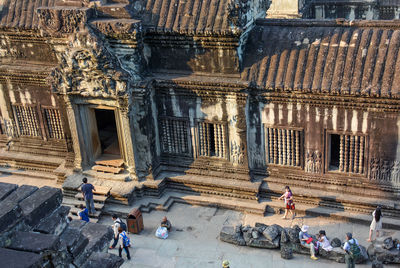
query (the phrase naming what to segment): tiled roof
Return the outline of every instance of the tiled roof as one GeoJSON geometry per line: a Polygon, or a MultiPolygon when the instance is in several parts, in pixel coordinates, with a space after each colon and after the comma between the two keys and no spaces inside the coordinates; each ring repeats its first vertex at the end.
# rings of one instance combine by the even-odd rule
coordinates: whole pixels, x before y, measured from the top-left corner
{"type": "Polygon", "coordinates": [[[293,91],[349,95],[358,95],[384,97],[400,97],[400,50],[400,25],[396,22],[337,22],[307,21],[259,20],[249,37],[244,57],[244,68],[242,74],[242,79],[250,81],[262,88],[274,91],[293,91]]]}
{"type": "Polygon", "coordinates": [[[223,32],[229,30],[228,11],[230,0],[148,0],[143,7],[145,10],[141,18],[145,27],[150,27],[157,31],[190,32],[223,32]]]}
{"type": "Polygon", "coordinates": [[[36,29],[38,25],[38,18],[35,10],[39,7],[54,6],[57,0],[5,0],[4,3],[3,8],[0,13],[0,27],[5,28],[33,29],[36,29]]]}

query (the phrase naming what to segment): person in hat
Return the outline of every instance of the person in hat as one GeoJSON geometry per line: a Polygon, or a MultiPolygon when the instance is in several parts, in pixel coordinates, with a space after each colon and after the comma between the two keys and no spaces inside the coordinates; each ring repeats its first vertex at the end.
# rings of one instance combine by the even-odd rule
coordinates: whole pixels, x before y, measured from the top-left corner
{"type": "Polygon", "coordinates": [[[303,225],[300,232],[299,233],[299,239],[302,246],[310,249],[310,258],[314,260],[315,260],[319,259],[315,256],[315,244],[313,244],[318,242],[316,241],[313,242],[313,238],[308,233],[309,226],[305,225],[303,225]]]}
{"type": "Polygon", "coordinates": [[[229,262],[230,261],[224,260],[222,264],[222,267],[225,268],[229,268],[229,262]]]}

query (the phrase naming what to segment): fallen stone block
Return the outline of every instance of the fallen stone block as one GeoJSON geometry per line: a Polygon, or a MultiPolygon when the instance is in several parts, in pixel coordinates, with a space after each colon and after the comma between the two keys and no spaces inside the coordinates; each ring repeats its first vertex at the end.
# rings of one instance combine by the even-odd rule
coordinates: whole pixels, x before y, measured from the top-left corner
{"type": "Polygon", "coordinates": [[[27,185],[23,185],[19,187],[4,199],[4,201],[8,201],[17,203],[17,204],[29,196],[34,192],[39,189],[38,187],[34,186],[27,185]]]}
{"type": "Polygon", "coordinates": [[[15,202],[9,201],[4,201],[0,202],[0,233],[6,232],[7,231],[11,229],[19,222],[22,215],[22,212],[20,208],[15,202]]]}
{"type": "Polygon", "coordinates": [[[42,257],[38,254],[27,252],[20,251],[9,249],[4,248],[0,248],[0,262],[2,267],[24,268],[37,267],[44,267],[43,263],[42,262],[42,257]]]}
{"type": "Polygon", "coordinates": [[[330,242],[332,247],[341,247],[341,240],[338,238],[333,238],[330,242]]]}
{"type": "Polygon", "coordinates": [[[61,205],[62,199],[62,193],[60,189],[53,188],[45,186],[36,191],[31,195],[19,203],[21,209],[24,216],[25,222],[28,226],[34,227],[44,218],[52,213],[56,209],[61,205]]]}
{"type": "Polygon", "coordinates": [[[281,254],[281,258],[286,259],[292,259],[293,257],[293,251],[291,247],[286,245],[282,246],[281,247],[281,251],[280,249],[281,254]]]}
{"type": "Polygon", "coordinates": [[[344,263],[345,261],[345,254],[344,250],[338,247],[336,247],[331,250],[332,251],[326,251],[321,248],[318,253],[321,258],[327,259],[340,263],[344,263]]]}
{"type": "Polygon", "coordinates": [[[65,206],[61,206],[57,209],[50,215],[44,219],[40,221],[40,222],[34,229],[35,232],[38,232],[48,234],[52,234],[59,235],[64,231],[68,224],[67,220],[67,216],[70,210],[70,207],[65,206]]]}
{"type": "Polygon", "coordinates": [[[281,226],[274,224],[275,225],[268,226],[263,232],[263,234],[267,239],[271,241],[275,240],[276,237],[280,236],[283,229],[281,226]]]}
{"type": "Polygon", "coordinates": [[[77,257],[82,252],[89,242],[88,238],[83,235],[80,230],[79,230],[72,228],[67,228],[62,234],[60,237],[60,243],[64,245],[67,251],[71,254],[73,258],[77,257]]]}
{"type": "Polygon", "coordinates": [[[248,246],[253,247],[254,247],[270,249],[275,249],[279,248],[280,244],[280,237],[278,236],[273,240],[272,241],[264,236],[263,235],[256,239],[251,238],[249,242],[245,244],[248,246]]]}
{"type": "Polygon", "coordinates": [[[37,253],[42,253],[45,251],[54,251],[52,252],[58,251],[60,244],[58,236],[49,234],[44,234],[28,232],[16,232],[11,240],[11,244],[6,248],[17,250],[30,252],[37,253]]]}
{"type": "Polygon", "coordinates": [[[237,245],[243,246],[246,244],[242,235],[239,228],[239,232],[237,232],[236,228],[232,226],[223,226],[223,227],[220,233],[220,240],[225,242],[237,245]]]}
{"type": "Polygon", "coordinates": [[[395,248],[393,248],[389,250],[384,248],[382,243],[377,242],[373,242],[375,243],[370,244],[367,251],[369,256],[370,260],[376,260],[385,264],[400,264],[400,251],[395,248]]]}
{"type": "Polygon", "coordinates": [[[102,252],[96,252],[92,253],[83,267],[84,268],[117,268],[121,266],[123,264],[124,260],[120,257],[116,255],[108,253],[102,252]]]}
{"type": "Polygon", "coordinates": [[[4,199],[16,189],[17,189],[18,186],[14,184],[4,183],[0,182],[0,201],[4,199]]]}

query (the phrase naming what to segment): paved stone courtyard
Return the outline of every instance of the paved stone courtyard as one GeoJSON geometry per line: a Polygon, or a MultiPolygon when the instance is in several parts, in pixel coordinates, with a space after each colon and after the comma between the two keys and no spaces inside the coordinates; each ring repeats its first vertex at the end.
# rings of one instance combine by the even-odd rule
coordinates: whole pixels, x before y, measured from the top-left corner
{"type": "MultiPolygon", "coordinates": [[[[234,225],[240,223],[254,225],[255,222],[262,222],[268,224],[276,223],[284,227],[288,227],[294,224],[302,225],[303,223],[309,225],[311,233],[316,233],[321,229],[325,229],[329,238],[338,237],[343,241],[345,232],[352,232],[362,245],[367,246],[368,226],[333,221],[326,218],[304,217],[297,217],[294,221],[281,219],[281,215],[277,215],[262,217],[247,215],[233,211],[214,208],[190,206],[176,203],[168,212],[158,211],[143,214],[145,229],[138,235],[130,234],[133,245],[131,251],[132,261],[126,261],[122,267],[211,267],[220,267],[224,259],[230,260],[231,267],[255,268],[260,267],[325,267],[345,267],[345,265],[326,260],[313,261],[306,256],[295,254],[293,260],[285,260],[281,259],[279,250],[270,250],[236,246],[219,241],[219,232],[224,224],[234,225]],[[158,239],[154,235],[156,229],[165,214],[174,226],[169,238],[165,240],[158,239]]],[[[99,222],[105,224],[112,224],[111,217],[103,217],[99,222]]],[[[370,264],[356,266],[359,267],[370,267],[370,264]]],[[[117,250],[110,250],[111,253],[119,254],[117,250]]],[[[387,231],[398,237],[398,233],[387,231]]],[[[126,259],[125,252],[123,258],[126,259]]]]}

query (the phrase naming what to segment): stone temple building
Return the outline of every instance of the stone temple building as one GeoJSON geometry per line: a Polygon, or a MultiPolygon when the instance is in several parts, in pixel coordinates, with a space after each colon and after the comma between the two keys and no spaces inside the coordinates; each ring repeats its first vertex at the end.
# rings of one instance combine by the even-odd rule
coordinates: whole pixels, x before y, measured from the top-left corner
{"type": "MultiPolygon", "coordinates": [[[[138,193],[159,194],[171,190],[186,191],[274,205],[286,184],[296,188],[296,202],[302,204],[369,214],[374,206],[382,204],[386,216],[399,217],[400,175],[400,24],[398,20],[328,20],[347,16],[321,14],[318,3],[326,7],[330,3],[356,5],[360,2],[389,3],[395,7],[398,1],[307,1],[227,0],[1,0],[0,73],[0,162],[1,166],[41,172],[41,176],[62,182],[75,174],[82,174],[104,185],[109,185],[115,202],[131,202],[138,193]]],[[[357,16],[349,19],[377,19],[386,18],[379,12],[372,16],[357,16]]]]}

